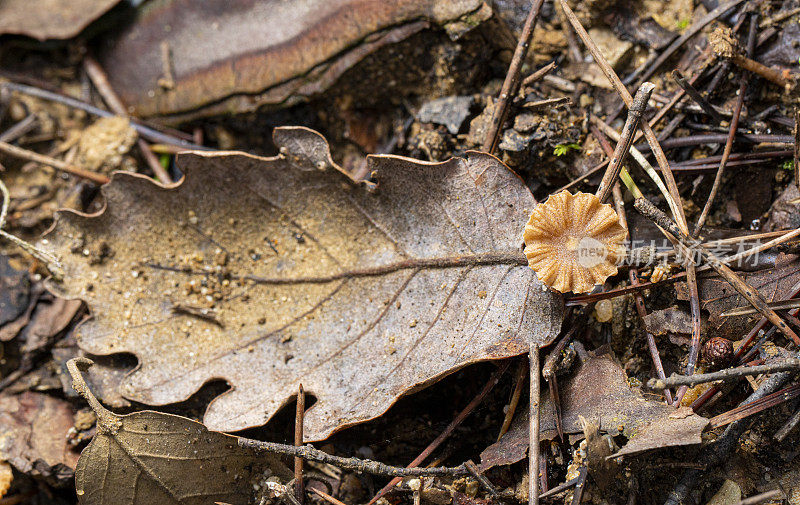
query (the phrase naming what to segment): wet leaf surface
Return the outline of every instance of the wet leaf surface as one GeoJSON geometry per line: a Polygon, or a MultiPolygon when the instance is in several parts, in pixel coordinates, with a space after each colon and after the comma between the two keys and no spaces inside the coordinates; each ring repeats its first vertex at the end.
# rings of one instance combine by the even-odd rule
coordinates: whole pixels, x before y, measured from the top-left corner
{"type": "MultiPolygon", "coordinates": [[[[18,395],[0,395],[0,460],[8,461],[20,472],[48,477],[50,473],[63,473],[64,468],[74,469],[78,459],[78,454],[70,450],[67,441],[68,430],[73,427],[73,410],[69,403],[41,393],[27,392],[18,395]]],[[[70,477],[72,471],[67,471],[70,477]]]]}
{"type": "MultiPolygon", "coordinates": [[[[565,434],[583,433],[580,417],[599,425],[601,430],[613,436],[621,434],[628,438],[628,442],[616,455],[637,453],[652,449],[683,445],[697,444],[701,442],[700,434],[708,423],[707,419],[695,414],[674,418],[675,408],[659,402],[646,400],[640,393],[629,387],[626,374],[615,360],[606,354],[590,358],[584,362],[572,377],[558,383],[562,402],[562,421],[565,434]]],[[[481,455],[481,468],[486,469],[499,465],[512,464],[526,457],[528,446],[528,418],[526,414],[517,417],[509,431],[496,443],[487,448],[481,455]]],[[[541,439],[551,439],[557,437],[554,408],[549,393],[544,393],[541,410],[541,439]]]]}
{"type": "Polygon", "coordinates": [[[27,36],[41,40],[54,39],[66,39],[76,36],[93,21],[117,4],[120,0],[3,0],[0,4],[0,34],[14,34],[27,36]]]}
{"type": "Polygon", "coordinates": [[[102,408],[91,395],[82,379],[77,379],[75,386],[89,401],[97,416],[97,434],[81,454],[75,474],[76,491],[81,504],[90,505],[129,503],[134,504],[167,504],[196,505],[222,502],[233,505],[254,503],[255,493],[266,479],[274,475],[290,479],[290,471],[273,456],[238,447],[236,437],[208,431],[202,424],[184,417],[150,411],[143,411],[120,416],[102,408]]]}
{"type": "Polygon", "coordinates": [[[374,192],[354,182],[331,161],[326,141],[317,133],[304,128],[280,128],[274,134],[282,156],[263,159],[239,153],[179,155],[178,163],[186,180],[172,188],[164,188],[143,177],[119,173],[104,190],[108,207],[96,217],[63,212],[44,245],[65,264],[64,294],[86,300],[95,318],[78,329],[78,344],[89,354],[134,353],[141,363],[120,388],[125,397],[155,406],[184,400],[210,380],[223,377],[233,389],[212,401],[203,420],[212,430],[231,431],[262,425],[295,394],[299,382],[318,399],[305,416],[306,439],[318,440],[343,427],[379,416],[398,398],[468,364],[526,353],[530,342],[549,343],[561,327],[562,299],[541,287],[521,252],[521,233],[535,202],[522,180],[494,158],[478,152],[437,164],[390,156],[369,158],[379,184],[374,192]]]}
{"type": "Polygon", "coordinates": [[[101,57],[114,87],[125,103],[136,108],[137,114],[145,116],[184,113],[207,105],[204,114],[251,110],[265,104],[286,104],[323,91],[346,70],[379,47],[402,40],[432,24],[447,24],[480,9],[480,0],[413,0],[401,2],[368,2],[352,0],[307,0],[288,2],[280,0],[212,0],[198,4],[191,0],[155,0],[144,5],[133,22],[112,41],[101,57]]]}

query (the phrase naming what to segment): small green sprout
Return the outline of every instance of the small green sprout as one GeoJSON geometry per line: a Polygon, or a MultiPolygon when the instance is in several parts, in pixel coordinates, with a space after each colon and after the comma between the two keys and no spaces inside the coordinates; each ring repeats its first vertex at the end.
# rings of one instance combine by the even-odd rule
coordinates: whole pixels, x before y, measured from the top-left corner
{"type": "Polygon", "coordinates": [[[676,27],[679,31],[683,31],[685,29],[690,25],[690,21],[692,21],[688,18],[686,18],[676,22],[676,27]]]}
{"type": "Polygon", "coordinates": [[[562,156],[566,154],[571,150],[576,150],[581,151],[581,146],[576,143],[567,143],[565,144],[561,144],[557,145],[554,149],[554,155],[558,156],[562,156]]]}

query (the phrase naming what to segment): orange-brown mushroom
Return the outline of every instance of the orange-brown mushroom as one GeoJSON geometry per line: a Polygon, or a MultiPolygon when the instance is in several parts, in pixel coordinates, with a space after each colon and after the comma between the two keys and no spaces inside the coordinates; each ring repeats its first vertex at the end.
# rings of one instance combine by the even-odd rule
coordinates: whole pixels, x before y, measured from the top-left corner
{"type": "Polygon", "coordinates": [[[551,196],[544,202],[536,206],[524,230],[525,253],[530,266],[544,284],[560,292],[584,293],[605,281],[608,277],[617,273],[617,263],[625,254],[624,242],[627,230],[620,224],[618,216],[610,205],[601,203],[595,195],[584,193],[571,194],[566,190],[551,196]]]}

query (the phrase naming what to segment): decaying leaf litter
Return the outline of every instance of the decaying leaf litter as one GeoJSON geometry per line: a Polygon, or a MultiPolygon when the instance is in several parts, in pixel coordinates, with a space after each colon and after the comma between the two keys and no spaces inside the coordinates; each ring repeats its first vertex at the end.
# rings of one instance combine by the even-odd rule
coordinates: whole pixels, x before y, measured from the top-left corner
{"type": "MultiPolygon", "coordinates": [[[[471,501],[736,502],[747,495],[774,502],[797,500],[795,345],[794,231],[797,227],[796,152],[797,5],[792,2],[682,1],[618,5],[613,2],[409,2],[401,11],[336,3],[325,8],[353,14],[325,26],[323,10],[303,2],[285,32],[300,33],[288,44],[250,36],[255,52],[191,51],[192,24],[213,26],[203,44],[247,35],[272,2],[190,12],[186,2],[151,0],[136,10],[124,1],[70,42],[31,49],[19,35],[4,38],[3,180],[9,189],[0,229],[15,245],[4,250],[2,394],[4,404],[37,412],[55,404],[73,429],[38,428],[41,454],[70,454],[60,466],[14,441],[27,434],[3,426],[3,471],[0,486],[11,500],[118,501],[117,491],[142,503],[203,500],[205,472],[187,494],[185,472],[156,465],[187,453],[187,441],[167,434],[142,455],[94,416],[119,418],[94,402],[92,411],[74,396],[66,363],[72,357],[94,352],[84,387],[122,414],[211,434],[187,416],[221,431],[251,427],[238,455],[262,467],[276,453],[316,459],[299,472],[308,492],[297,496],[288,471],[250,473],[223,502],[322,500],[456,503],[471,501]],[[522,230],[535,205],[563,187],[592,194],[598,184],[630,236],[627,261],[592,294],[566,294],[567,318],[561,312],[561,295],[538,286],[522,251],[522,230]],[[508,360],[542,344],[543,402],[528,404],[524,355],[511,367],[508,360]],[[313,405],[295,421],[322,452],[292,448],[289,409],[301,381],[313,405]],[[700,250],[689,234],[706,244],[705,261],[763,247],[719,278],[706,264],[682,265],[687,253],[700,250]],[[638,389],[652,377],[707,372],[720,383],[661,390],[638,389]],[[147,470],[133,481],[134,494],[97,485],[131,463],[147,470]],[[512,427],[492,448],[506,466],[460,465],[495,443],[501,425],[512,427]],[[638,247],[663,236],[638,209],[688,246],[638,247]],[[188,146],[256,151],[268,158],[235,153],[174,153],[188,146]],[[424,475],[386,469],[410,462],[443,465],[424,475]],[[142,58],[123,56],[134,33],[158,33],[140,43],[142,58]],[[42,292],[43,279],[52,291],[85,300],[87,311],[42,292]],[[103,449],[125,453],[128,463],[103,467],[103,449]],[[79,463],[76,494],[70,482],[76,453],[95,437],[79,463]],[[542,437],[531,453],[538,465],[520,464],[532,435],[542,437]],[[673,214],[663,217],[632,197],[645,198],[673,214]],[[324,32],[316,54],[301,49],[324,32]],[[632,114],[641,108],[654,133],[632,114]],[[757,366],[768,374],[751,376],[743,366],[757,366]],[[223,71],[233,79],[197,79],[223,71]],[[391,475],[402,482],[377,492],[391,475]],[[46,237],[57,207],[66,207],[46,237]],[[592,396],[580,381],[607,393],[592,396]],[[145,413],[146,403],[171,414],[145,413]]],[[[55,9],[50,31],[8,30],[40,38],[73,37],[96,13],[67,25],[55,9]]],[[[214,474],[217,467],[202,454],[200,466],[214,474]]],[[[238,473],[216,470],[216,484],[238,473]]],[[[541,380],[531,380],[530,392],[537,397],[541,380]]]]}

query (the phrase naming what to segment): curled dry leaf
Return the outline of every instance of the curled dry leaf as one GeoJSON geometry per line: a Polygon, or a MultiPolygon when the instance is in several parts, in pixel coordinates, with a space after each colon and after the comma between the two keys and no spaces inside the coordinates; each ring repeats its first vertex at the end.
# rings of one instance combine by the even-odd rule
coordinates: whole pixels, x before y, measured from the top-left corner
{"type": "Polygon", "coordinates": [[[232,505],[245,505],[256,502],[255,494],[267,478],[276,475],[284,479],[291,478],[291,473],[274,455],[255,452],[239,446],[234,436],[208,431],[201,423],[179,416],[150,411],[142,411],[119,416],[103,408],[90,392],[82,378],[79,369],[86,369],[92,362],[84,358],[77,358],[68,363],[76,391],[86,398],[97,416],[97,433],[81,454],[75,474],[76,491],[81,505],[156,504],[202,505],[222,502],[232,505]]]}
{"type": "Polygon", "coordinates": [[[549,197],[546,201],[535,208],[525,228],[524,239],[526,245],[525,252],[530,265],[542,282],[560,292],[584,293],[605,281],[608,277],[617,273],[617,262],[626,254],[623,244],[627,232],[620,223],[617,214],[610,205],[601,203],[595,195],[584,193],[572,194],[565,190],[549,197]]]}
{"type": "MultiPolygon", "coordinates": [[[[630,440],[616,455],[632,454],[652,449],[701,443],[701,432],[708,423],[707,419],[695,414],[674,418],[675,408],[656,401],[645,400],[641,393],[630,388],[625,372],[613,358],[607,355],[592,357],[582,364],[573,376],[559,383],[561,401],[563,431],[567,434],[579,434],[584,430],[579,418],[599,424],[601,430],[613,436],[621,434],[630,440]]],[[[513,464],[526,456],[528,445],[528,418],[526,413],[517,417],[508,432],[496,443],[487,448],[481,455],[481,468],[487,469],[493,466],[513,464]]],[[[549,393],[545,393],[541,409],[541,439],[552,439],[556,437],[555,412],[549,393]]]]}
{"type": "Polygon", "coordinates": [[[0,4],[0,34],[14,34],[27,36],[41,40],[54,39],[66,39],[76,36],[93,21],[117,4],[121,0],[3,0],[0,4]]]}
{"type": "Polygon", "coordinates": [[[535,202],[525,184],[496,158],[478,152],[437,164],[390,156],[370,157],[379,184],[370,192],[333,164],[325,139],[306,128],[279,128],[273,135],[283,154],[269,159],[238,153],[185,153],[176,161],[186,175],[184,181],[167,189],[139,175],[118,173],[104,189],[106,209],[94,217],[63,211],[43,246],[59,257],[65,268],[63,291],[87,302],[95,318],[77,329],[78,344],[87,352],[100,355],[129,351],[139,357],[140,365],[120,388],[127,398],[156,406],[184,400],[211,379],[227,379],[233,389],[212,401],[203,420],[212,430],[231,431],[262,425],[296,394],[299,382],[318,399],[305,415],[306,440],[323,439],[339,428],[379,416],[401,396],[471,363],[525,353],[531,342],[549,343],[561,327],[563,304],[559,296],[543,289],[521,254],[521,232],[535,202]]]}
{"type": "Polygon", "coordinates": [[[482,0],[407,0],[400,2],[386,2],[351,0],[208,0],[198,3],[193,0],[153,0],[140,7],[136,18],[111,41],[101,56],[113,88],[119,92],[124,103],[135,107],[137,115],[175,115],[175,119],[251,110],[266,105],[288,105],[323,91],[348,69],[369,54],[386,45],[398,42],[433,24],[457,24],[460,19],[472,26],[489,16],[482,0]]]}

